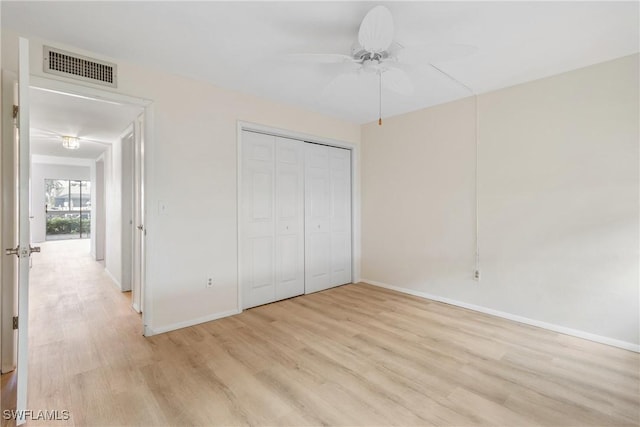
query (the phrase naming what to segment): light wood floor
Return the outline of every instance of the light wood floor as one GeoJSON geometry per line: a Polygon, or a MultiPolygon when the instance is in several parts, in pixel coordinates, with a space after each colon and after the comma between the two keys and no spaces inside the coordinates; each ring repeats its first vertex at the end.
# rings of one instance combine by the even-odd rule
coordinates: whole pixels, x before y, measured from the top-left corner
{"type": "MultiPolygon", "coordinates": [[[[82,252],[87,247],[83,242],[46,242],[33,268],[31,298],[29,409],[71,410],[70,422],[29,423],[33,425],[296,425],[326,425],[587,426],[640,425],[639,358],[638,354],[363,284],[349,285],[248,310],[239,315],[149,338],[141,337],[141,317],[131,310],[128,296],[117,291],[100,266],[82,252]]],[[[3,401],[10,401],[10,377],[3,377],[3,401]]]]}

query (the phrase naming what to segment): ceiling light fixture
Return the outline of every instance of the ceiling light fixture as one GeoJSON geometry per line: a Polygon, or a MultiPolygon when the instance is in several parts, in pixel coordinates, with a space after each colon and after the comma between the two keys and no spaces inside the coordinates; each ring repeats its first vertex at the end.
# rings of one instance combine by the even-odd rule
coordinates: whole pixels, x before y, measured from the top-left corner
{"type": "Polygon", "coordinates": [[[70,150],[74,150],[79,149],[79,138],[75,137],[67,136],[63,136],[62,139],[62,143],[63,147],[70,150]]]}

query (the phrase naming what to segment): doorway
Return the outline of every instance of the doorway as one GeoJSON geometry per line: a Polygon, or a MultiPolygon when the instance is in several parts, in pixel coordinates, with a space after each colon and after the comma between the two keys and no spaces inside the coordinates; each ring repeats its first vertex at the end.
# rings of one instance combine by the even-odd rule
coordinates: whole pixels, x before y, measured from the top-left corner
{"type": "MultiPolygon", "coordinates": [[[[29,94],[31,100],[30,117],[31,166],[32,170],[29,196],[30,204],[31,242],[35,245],[42,242],[49,247],[52,240],[71,239],[85,244],[81,245],[91,261],[119,287],[121,274],[121,235],[111,231],[120,229],[121,155],[121,132],[135,122],[138,129],[148,125],[146,112],[151,113],[151,102],[53,80],[32,76],[29,94]],[[65,146],[67,137],[75,139],[72,147],[65,146]],[[83,170],[81,176],[66,172],[83,170]]],[[[10,352],[9,340],[3,340],[2,373],[9,372],[16,367],[15,352],[10,352]]],[[[12,175],[11,157],[3,157],[4,164],[3,177],[12,175]]],[[[5,215],[2,229],[7,233],[16,228],[5,215]]],[[[2,336],[12,336],[10,322],[2,322],[2,336]]],[[[135,261],[143,271],[144,253],[137,251],[135,261]]],[[[135,201],[140,211],[138,217],[142,226],[144,200],[135,201]]],[[[8,305],[2,309],[3,319],[16,311],[8,305]]],[[[15,291],[9,292],[11,298],[5,298],[5,286],[3,286],[3,301],[8,301],[15,296],[15,291]]],[[[144,335],[144,312],[140,319],[141,331],[144,335]]],[[[135,161],[135,165],[142,164],[144,160],[140,155],[135,161]]],[[[3,275],[12,273],[10,268],[3,268],[3,275]]],[[[36,254],[31,260],[32,265],[39,262],[36,254]]],[[[138,302],[136,311],[140,313],[143,304],[138,302]]],[[[143,152],[142,146],[137,146],[135,152],[143,152]]],[[[11,180],[2,180],[9,187],[11,180]]],[[[143,193],[134,191],[134,197],[143,193]]],[[[14,260],[6,257],[7,264],[14,260]]],[[[144,289],[142,282],[138,294],[144,289]]],[[[139,145],[145,141],[140,137],[139,145]]],[[[139,183],[143,185],[143,174],[139,183]]]]}
{"type": "Polygon", "coordinates": [[[144,114],[142,106],[117,103],[89,97],[81,97],[61,91],[32,86],[30,93],[31,104],[30,117],[32,164],[31,196],[32,240],[34,244],[53,240],[86,239],[91,241],[87,247],[94,261],[101,262],[105,271],[119,289],[124,292],[132,291],[131,273],[134,268],[133,228],[135,183],[132,177],[137,166],[135,153],[141,150],[136,123],[144,114]],[[72,145],[66,143],[73,139],[72,145]]]}

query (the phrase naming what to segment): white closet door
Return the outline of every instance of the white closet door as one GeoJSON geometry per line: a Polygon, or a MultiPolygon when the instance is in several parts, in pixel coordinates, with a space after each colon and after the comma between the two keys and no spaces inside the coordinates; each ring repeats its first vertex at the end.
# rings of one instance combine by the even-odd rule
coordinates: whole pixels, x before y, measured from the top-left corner
{"type": "Polygon", "coordinates": [[[316,144],[306,144],[305,153],[305,292],[310,293],[351,282],[351,184],[350,151],[316,144]]]}
{"type": "Polygon", "coordinates": [[[351,270],[352,260],[351,235],[351,150],[329,147],[329,160],[331,191],[330,195],[331,215],[331,285],[336,286],[352,282],[351,270]]]}
{"type": "Polygon", "coordinates": [[[276,282],[276,300],[293,297],[304,293],[304,183],[304,144],[299,141],[277,137],[276,142],[276,282]]]}
{"type": "Polygon", "coordinates": [[[242,162],[243,166],[242,181],[242,262],[241,275],[243,308],[248,308],[274,301],[276,293],[275,248],[275,137],[267,135],[243,131],[242,140],[242,162]]]}
{"type": "Polygon", "coordinates": [[[329,154],[329,147],[315,144],[305,144],[305,293],[315,292],[331,287],[331,228],[329,154]]]}

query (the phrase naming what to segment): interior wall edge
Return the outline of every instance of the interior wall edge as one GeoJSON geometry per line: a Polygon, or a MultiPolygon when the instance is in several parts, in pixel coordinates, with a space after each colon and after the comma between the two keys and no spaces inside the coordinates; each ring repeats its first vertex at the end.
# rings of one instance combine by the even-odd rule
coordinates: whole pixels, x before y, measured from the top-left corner
{"type": "Polygon", "coordinates": [[[116,278],[109,270],[106,266],[104,269],[104,270],[107,275],[112,281],[115,287],[117,287],[118,290],[122,291],[122,288],[120,283],[116,278]]]}
{"type": "Polygon", "coordinates": [[[240,314],[241,310],[234,309],[222,312],[214,313],[214,314],[186,321],[174,323],[157,328],[153,328],[147,327],[145,335],[147,337],[181,329],[212,321],[235,315],[240,314]]]}

